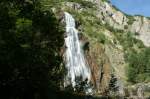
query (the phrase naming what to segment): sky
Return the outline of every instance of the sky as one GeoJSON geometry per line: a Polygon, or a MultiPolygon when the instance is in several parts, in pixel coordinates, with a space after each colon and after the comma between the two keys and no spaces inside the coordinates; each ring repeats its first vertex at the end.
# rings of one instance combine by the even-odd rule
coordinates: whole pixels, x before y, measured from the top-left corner
{"type": "Polygon", "coordinates": [[[150,0],[110,0],[113,5],[114,5],[122,11],[127,14],[134,15],[140,15],[150,17],[150,0]]]}

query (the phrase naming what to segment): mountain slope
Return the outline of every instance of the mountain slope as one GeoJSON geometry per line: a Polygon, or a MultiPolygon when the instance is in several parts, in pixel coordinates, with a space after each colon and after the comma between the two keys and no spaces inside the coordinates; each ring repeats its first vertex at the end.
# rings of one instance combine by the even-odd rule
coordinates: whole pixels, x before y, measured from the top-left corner
{"type": "MultiPolygon", "coordinates": [[[[43,4],[45,5],[46,9],[50,9],[50,7],[54,7],[52,9],[60,18],[62,14],[62,12],[66,11],[72,14],[76,20],[77,27],[79,31],[89,43],[89,49],[90,47],[88,54],[91,50],[92,51],[99,55],[95,56],[93,54],[95,53],[92,53],[91,57],[93,57],[95,62],[90,64],[90,65],[94,66],[92,64],[98,64],[98,65],[103,64],[99,67],[103,67],[105,63],[103,63],[102,59],[107,59],[109,64],[109,69],[105,70],[107,71],[110,70],[108,75],[110,76],[106,78],[108,83],[107,84],[104,89],[107,89],[109,81],[111,78],[111,74],[114,74],[117,78],[120,83],[121,81],[122,86],[126,87],[127,85],[132,84],[144,82],[146,83],[150,82],[150,73],[149,75],[150,65],[149,57],[150,55],[149,51],[150,41],[149,42],[150,34],[150,21],[148,18],[141,16],[130,16],[123,13],[110,4],[107,0],[61,0],[57,2],[56,1],[48,0],[43,0],[43,4]],[[96,52],[101,48],[102,48],[101,52],[96,52]],[[99,54],[101,53],[105,53],[105,55],[99,54]],[[47,2],[52,2],[50,3],[47,2]]],[[[95,69],[98,66],[96,65],[95,65],[95,69]]],[[[102,69],[100,72],[104,71],[102,69]]]]}

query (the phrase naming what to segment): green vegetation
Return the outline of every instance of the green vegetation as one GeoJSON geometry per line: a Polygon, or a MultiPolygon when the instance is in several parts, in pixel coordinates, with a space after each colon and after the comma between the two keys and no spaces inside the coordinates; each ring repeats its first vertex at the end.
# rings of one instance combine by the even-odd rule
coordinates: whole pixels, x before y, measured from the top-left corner
{"type": "Polygon", "coordinates": [[[126,15],[128,19],[128,22],[126,22],[130,25],[132,25],[134,21],[136,21],[133,16],[127,15],[126,15]]]}
{"type": "Polygon", "coordinates": [[[61,3],[66,2],[72,2],[80,4],[82,7],[83,8],[95,8],[95,7],[94,3],[90,2],[91,1],[79,0],[42,0],[42,2],[41,3],[49,8],[50,7],[55,6],[56,7],[60,7],[61,3]]]}
{"type": "Polygon", "coordinates": [[[105,28],[114,33],[123,33],[125,31],[120,29],[115,29],[107,23],[106,23],[102,26],[105,28]]]}
{"type": "Polygon", "coordinates": [[[149,82],[150,80],[150,72],[149,74],[150,68],[150,64],[149,60],[150,55],[149,51],[150,53],[150,48],[146,48],[142,42],[143,41],[138,40],[132,36],[134,36],[134,34],[133,33],[127,32],[127,33],[121,30],[119,30],[115,29],[107,24],[105,24],[106,28],[113,32],[115,36],[120,43],[123,47],[124,48],[125,56],[124,56],[127,63],[129,63],[129,65],[127,69],[127,71],[128,81],[134,83],[145,82],[149,82]]]}
{"type": "Polygon", "coordinates": [[[106,36],[102,33],[101,33],[98,35],[99,39],[98,37],[98,42],[103,43],[101,44],[105,44],[107,41],[106,36]]]}
{"type": "Polygon", "coordinates": [[[97,42],[104,44],[107,42],[107,39],[103,32],[105,30],[103,30],[104,28],[102,24],[99,19],[98,19],[94,13],[93,7],[91,10],[91,8],[87,8],[87,10],[84,10],[80,12],[76,10],[69,8],[70,9],[66,8],[66,12],[67,11],[73,15],[76,20],[76,21],[80,23],[79,28],[83,29],[81,31],[81,33],[85,34],[83,35],[89,38],[89,40],[97,42]]]}
{"type": "Polygon", "coordinates": [[[0,86],[1,94],[0,98],[3,99],[49,99],[48,97],[53,91],[55,87],[58,91],[58,86],[56,82],[61,79],[62,75],[59,70],[62,60],[59,54],[60,48],[63,44],[63,31],[58,21],[52,12],[53,11],[47,10],[43,11],[41,8],[40,2],[37,0],[1,0],[0,3],[0,60],[0,86]]]}
{"type": "MultiPolygon", "coordinates": [[[[75,2],[81,4],[81,6],[85,7],[86,8],[93,8],[94,6],[94,4],[92,2],[83,0],[68,0],[70,2],[75,2]]],[[[67,1],[67,0],[66,0],[66,1],[67,1]]]]}
{"type": "Polygon", "coordinates": [[[110,3],[110,1],[108,0],[103,0],[101,1],[110,3]]]}
{"type": "Polygon", "coordinates": [[[128,80],[134,83],[143,82],[149,82],[150,80],[150,59],[149,61],[150,57],[150,48],[146,48],[142,51],[138,53],[136,52],[134,52],[130,53],[127,57],[129,63],[128,72],[128,80]]]}
{"type": "Polygon", "coordinates": [[[125,24],[124,29],[128,29],[128,25],[126,25],[125,24]]]}
{"type": "Polygon", "coordinates": [[[149,68],[147,68],[150,64],[148,65],[146,60],[146,58],[149,60],[146,56],[142,56],[145,54],[145,50],[149,50],[146,48],[145,48],[142,42],[143,41],[138,40],[134,38],[133,39],[132,33],[116,33],[116,37],[117,37],[120,43],[123,47],[125,52],[125,58],[127,63],[128,61],[129,65],[127,70],[128,78],[129,82],[135,83],[140,82],[149,81],[149,77],[150,77],[147,73],[145,74],[144,72],[146,71],[143,71],[143,69],[147,70],[149,68]],[[141,78],[141,75],[143,75],[143,78],[141,78]],[[147,65],[145,65],[146,63],[147,65]]]}
{"type": "MultiPolygon", "coordinates": [[[[122,30],[115,29],[107,24],[103,25],[97,17],[95,12],[93,9],[95,8],[93,3],[87,1],[79,0],[31,0],[1,0],[0,3],[0,65],[0,81],[1,99],[49,99],[48,97],[56,96],[57,98],[57,93],[61,93],[63,97],[63,93],[59,92],[60,80],[62,80],[64,70],[62,62],[62,58],[60,55],[60,51],[63,44],[63,29],[60,24],[58,20],[52,11],[51,11],[54,6],[59,9],[61,7],[61,3],[65,1],[74,2],[80,3],[82,7],[86,8],[86,10],[79,11],[69,8],[64,7],[66,11],[70,12],[80,24],[77,28],[82,29],[78,32],[82,32],[89,40],[103,44],[106,44],[108,40],[104,33],[103,33],[105,29],[107,29],[114,33],[116,38],[124,48],[125,56],[126,61],[129,63],[128,70],[128,75],[129,81],[134,83],[139,82],[146,82],[150,81],[150,48],[146,48],[141,41],[134,38],[132,33],[126,33],[122,30]]],[[[128,24],[131,24],[135,21],[133,17],[128,17],[129,19],[128,24]]],[[[117,82],[112,75],[112,83],[117,82]]],[[[115,90],[113,85],[111,90],[115,90]]],[[[129,27],[125,26],[125,30],[129,27]]],[[[107,2],[109,0],[102,0],[107,2]]]]}
{"type": "Polygon", "coordinates": [[[117,83],[117,79],[114,74],[111,74],[111,78],[109,84],[109,90],[114,93],[110,93],[113,95],[115,95],[115,92],[117,92],[119,87],[118,87],[117,83]]]}
{"type": "Polygon", "coordinates": [[[143,70],[148,70],[148,69],[150,65],[148,62],[149,58],[148,58],[150,54],[148,53],[147,53],[149,49],[150,48],[145,48],[142,42],[143,41],[138,40],[134,38],[133,39],[132,33],[117,33],[116,37],[117,37],[120,42],[120,44],[124,47],[125,53],[125,58],[127,63],[128,61],[129,65],[127,72],[128,70],[127,75],[128,73],[128,80],[133,83],[142,82],[146,82],[150,80],[149,76],[150,75],[143,70]],[[146,56],[147,54],[148,56],[148,57],[146,56]]]}

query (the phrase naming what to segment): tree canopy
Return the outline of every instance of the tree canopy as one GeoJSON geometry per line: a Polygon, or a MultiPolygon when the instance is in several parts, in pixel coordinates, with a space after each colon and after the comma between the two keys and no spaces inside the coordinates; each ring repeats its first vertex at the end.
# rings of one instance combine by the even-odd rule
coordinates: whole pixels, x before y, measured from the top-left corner
{"type": "Polygon", "coordinates": [[[129,63],[128,72],[128,79],[129,81],[134,83],[143,82],[149,82],[150,80],[150,48],[145,48],[144,50],[138,53],[137,52],[133,52],[129,54],[128,59],[129,63]]]}
{"type": "Polygon", "coordinates": [[[0,86],[1,94],[0,98],[3,99],[47,99],[49,91],[51,87],[52,81],[59,80],[56,78],[52,78],[52,69],[59,67],[61,62],[61,58],[59,54],[60,49],[63,44],[63,31],[58,21],[52,11],[42,10],[39,0],[1,0],[0,3],[0,59],[0,86]]]}

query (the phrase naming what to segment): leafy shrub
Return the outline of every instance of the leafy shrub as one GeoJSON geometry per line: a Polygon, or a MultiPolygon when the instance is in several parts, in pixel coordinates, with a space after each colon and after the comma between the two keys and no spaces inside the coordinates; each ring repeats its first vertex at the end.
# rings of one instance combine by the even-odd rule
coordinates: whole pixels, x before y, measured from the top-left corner
{"type": "Polygon", "coordinates": [[[88,1],[82,1],[80,2],[83,7],[92,8],[94,7],[94,4],[92,2],[88,1]]]}
{"type": "Polygon", "coordinates": [[[60,80],[61,76],[57,75],[56,71],[52,74],[55,68],[57,68],[57,71],[62,61],[60,54],[60,49],[63,45],[63,32],[61,27],[53,12],[49,10],[47,11],[43,11],[40,4],[39,0],[21,0],[23,1],[17,0],[2,0],[0,3],[1,8],[0,9],[1,14],[0,15],[0,88],[1,94],[0,98],[5,99],[49,99],[48,97],[50,94],[52,89],[57,87],[57,83],[53,83],[60,80]],[[52,86],[55,85],[55,87],[52,86]]]}
{"type": "Polygon", "coordinates": [[[82,6],[86,8],[93,8],[94,6],[94,4],[92,2],[83,0],[67,0],[65,1],[71,2],[75,2],[81,4],[81,6],[82,6]]]}
{"type": "Polygon", "coordinates": [[[124,29],[128,29],[128,25],[126,25],[125,24],[124,29]]]}
{"type": "Polygon", "coordinates": [[[139,53],[135,52],[137,53],[134,52],[130,53],[128,57],[127,58],[129,63],[128,72],[128,80],[131,82],[135,83],[139,82],[143,82],[150,79],[150,71],[149,73],[150,67],[150,59],[149,61],[150,57],[150,48],[145,48],[144,50],[139,53]]]}
{"type": "Polygon", "coordinates": [[[99,42],[103,44],[106,42],[106,36],[102,33],[101,32],[98,36],[97,34],[98,38],[98,42],[99,42]]]}
{"type": "Polygon", "coordinates": [[[136,21],[133,16],[127,15],[128,21],[127,23],[130,25],[132,25],[134,21],[136,21]]]}
{"type": "Polygon", "coordinates": [[[110,1],[108,0],[102,0],[102,2],[109,2],[110,4],[110,1]]]}

